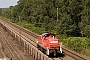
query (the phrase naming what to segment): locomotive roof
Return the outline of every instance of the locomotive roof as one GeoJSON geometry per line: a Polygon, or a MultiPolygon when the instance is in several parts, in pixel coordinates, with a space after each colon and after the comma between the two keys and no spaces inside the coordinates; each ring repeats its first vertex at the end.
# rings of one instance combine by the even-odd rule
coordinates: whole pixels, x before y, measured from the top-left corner
{"type": "Polygon", "coordinates": [[[50,33],[44,33],[41,35],[45,35],[50,33]]]}
{"type": "Polygon", "coordinates": [[[43,36],[48,34],[52,35],[56,35],[55,34],[49,33],[44,33],[42,34],[43,36]]]}

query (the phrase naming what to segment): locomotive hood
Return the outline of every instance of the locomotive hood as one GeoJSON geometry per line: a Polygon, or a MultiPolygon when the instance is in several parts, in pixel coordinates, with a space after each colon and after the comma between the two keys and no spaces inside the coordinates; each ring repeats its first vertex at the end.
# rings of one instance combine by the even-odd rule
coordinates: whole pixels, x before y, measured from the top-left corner
{"type": "Polygon", "coordinates": [[[53,37],[54,38],[51,38],[49,39],[50,43],[54,43],[52,44],[57,43],[58,43],[58,39],[53,37]]]}
{"type": "Polygon", "coordinates": [[[59,46],[59,42],[57,38],[55,37],[57,36],[50,36],[52,37],[48,37],[49,45],[50,50],[51,49],[58,48],[59,46]]]}

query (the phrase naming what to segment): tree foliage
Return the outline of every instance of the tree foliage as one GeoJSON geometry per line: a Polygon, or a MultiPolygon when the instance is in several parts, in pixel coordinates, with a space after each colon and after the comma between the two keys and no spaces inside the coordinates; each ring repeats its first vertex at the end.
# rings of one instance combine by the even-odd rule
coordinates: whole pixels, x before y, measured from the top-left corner
{"type": "Polygon", "coordinates": [[[90,25],[90,0],[19,0],[17,5],[15,6],[11,6],[8,8],[1,8],[0,11],[0,15],[11,19],[15,22],[19,22],[19,20],[26,21],[29,23],[34,24],[35,26],[40,28],[41,27],[45,28],[46,32],[47,31],[55,30],[57,33],[58,34],[62,35],[64,34],[68,36],[84,36],[89,37],[90,35],[90,27],[89,29],[90,25]],[[57,19],[57,7],[58,9],[58,22],[57,19]]]}

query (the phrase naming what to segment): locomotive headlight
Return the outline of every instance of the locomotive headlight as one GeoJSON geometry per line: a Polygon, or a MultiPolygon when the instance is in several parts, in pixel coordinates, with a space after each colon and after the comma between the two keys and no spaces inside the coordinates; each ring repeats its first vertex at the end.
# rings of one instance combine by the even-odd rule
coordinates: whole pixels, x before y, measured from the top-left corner
{"type": "Polygon", "coordinates": [[[38,43],[38,41],[35,42],[38,43]]]}

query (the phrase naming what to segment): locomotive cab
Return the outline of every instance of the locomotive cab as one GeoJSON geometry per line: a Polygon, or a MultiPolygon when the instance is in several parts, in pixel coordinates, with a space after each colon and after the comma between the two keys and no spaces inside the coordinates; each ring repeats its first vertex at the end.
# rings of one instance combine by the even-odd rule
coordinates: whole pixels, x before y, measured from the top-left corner
{"type": "Polygon", "coordinates": [[[52,53],[55,57],[57,54],[58,53],[62,53],[62,49],[60,44],[59,46],[59,41],[56,36],[55,34],[49,33],[43,33],[43,34],[38,36],[37,48],[39,49],[47,55],[52,55],[52,53]]]}

